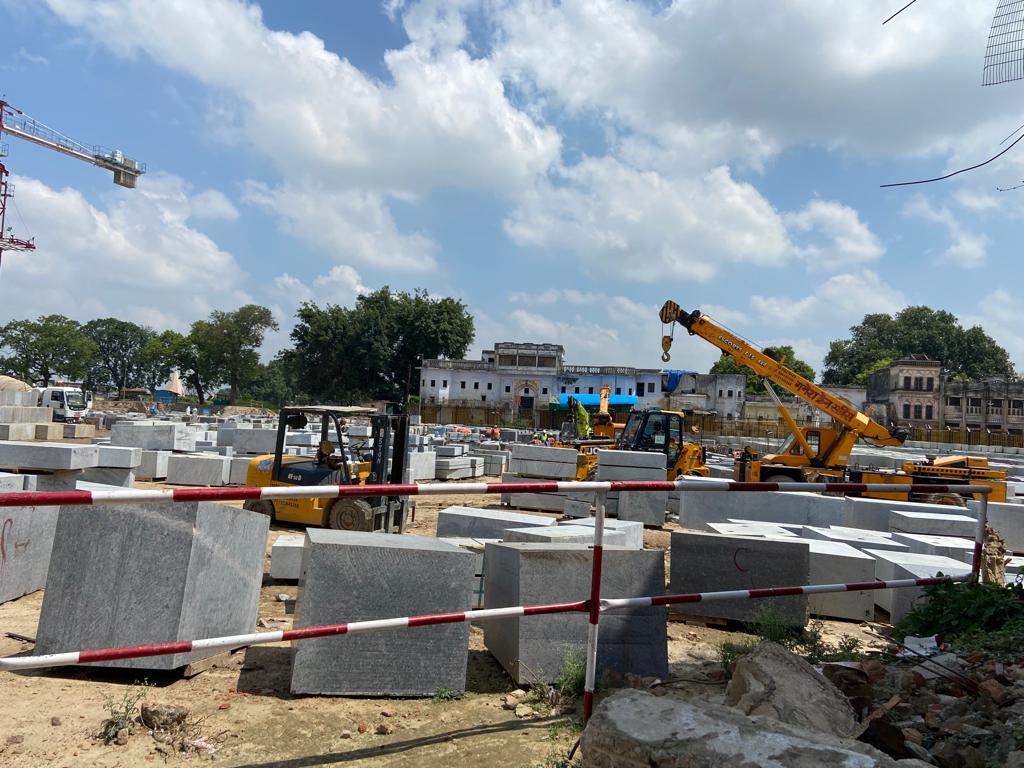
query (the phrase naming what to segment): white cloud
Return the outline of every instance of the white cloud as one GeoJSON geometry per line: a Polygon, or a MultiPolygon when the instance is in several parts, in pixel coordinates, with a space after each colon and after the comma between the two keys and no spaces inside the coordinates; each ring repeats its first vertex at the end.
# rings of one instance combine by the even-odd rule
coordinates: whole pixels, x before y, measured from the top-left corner
{"type": "Polygon", "coordinates": [[[820,233],[819,242],[810,241],[796,250],[812,269],[837,269],[878,259],[885,251],[880,241],[860,219],[855,209],[834,201],[812,200],[803,209],[785,215],[784,220],[792,233],[820,233]]]}
{"type": "Polygon", "coordinates": [[[244,290],[245,273],[233,257],[189,224],[195,206],[188,187],[179,177],[152,173],[143,178],[135,191],[116,190],[108,194],[103,208],[92,206],[78,191],[67,188],[58,191],[33,178],[17,177],[18,208],[37,236],[35,252],[5,255],[0,278],[0,317],[3,321],[52,313],[65,314],[79,320],[114,316],[163,328],[185,329],[192,321],[203,318],[214,308],[232,309],[251,300],[244,290]]]}
{"type": "Polygon", "coordinates": [[[860,321],[865,314],[879,312],[894,312],[908,305],[907,298],[902,292],[887,285],[877,273],[869,270],[853,273],[845,273],[833,276],[817,287],[812,294],[799,298],[753,295],[750,300],[751,307],[759,316],[760,322],[769,327],[791,327],[816,328],[848,326],[860,321]]]}
{"type": "Polygon", "coordinates": [[[29,52],[25,47],[19,47],[15,57],[30,64],[42,65],[44,66],[49,64],[49,61],[46,57],[29,52]]]}
{"type": "Polygon", "coordinates": [[[998,288],[985,295],[979,302],[975,313],[961,316],[961,323],[966,327],[979,325],[1002,346],[1006,349],[1017,372],[1024,370],[1024,301],[1014,294],[1002,288],[998,288]]]}
{"type": "Polygon", "coordinates": [[[194,195],[191,199],[191,214],[193,218],[214,219],[229,221],[238,220],[239,212],[227,197],[222,193],[213,189],[209,189],[194,195]]]}
{"type": "Polygon", "coordinates": [[[294,306],[304,302],[313,302],[320,305],[333,304],[343,306],[350,306],[354,304],[357,297],[370,291],[363,283],[358,273],[348,265],[335,265],[328,273],[314,278],[311,285],[307,285],[299,279],[286,272],[274,278],[274,290],[284,304],[294,306]]]}
{"type": "Polygon", "coordinates": [[[510,302],[533,306],[555,305],[587,308],[599,312],[603,315],[622,322],[641,322],[649,325],[658,323],[657,307],[643,304],[623,295],[610,295],[602,293],[582,291],[575,289],[562,289],[550,288],[538,294],[515,292],[509,295],[510,302]]]}
{"type": "Polygon", "coordinates": [[[924,196],[916,196],[904,208],[904,214],[945,226],[951,242],[942,255],[943,260],[953,265],[969,269],[977,268],[985,264],[989,239],[986,235],[972,232],[966,229],[952,211],[947,206],[935,207],[924,196]]]}

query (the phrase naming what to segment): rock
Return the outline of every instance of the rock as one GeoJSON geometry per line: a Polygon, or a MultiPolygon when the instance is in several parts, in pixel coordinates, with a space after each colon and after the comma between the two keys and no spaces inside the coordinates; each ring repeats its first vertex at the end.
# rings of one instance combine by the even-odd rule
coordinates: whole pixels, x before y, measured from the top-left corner
{"type": "Polygon", "coordinates": [[[154,731],[169,731],[181,726],[185,721],[189,713],[186,708],[178,706],[142,703],[140,713],[143,724],[154,731]]]}
{"type": "Polygon", "coordinates": [[[932,760],[931,754],[922,746],[909,740],[904,744],[907,750],[915,759],[931,764],[932,760]]]}
{"type": "Polygon", "coordinates": [[[14,734],[6,737],[5,742],[9,745],[13,745],[22,744],[24,741],[24,736],[20,734],[14,734]]]}
{"type": "Polygon", "coordinates": [[[129,736],[129,732],[128,728],[121,728],[116,734],[113,743],[119,746],[123,746],[127,745],[129,736]]]}
{"type": "Polygon", "coordinates": [[[360,734],[363,734],[367,732],[369,728],[368,724],[365,722],[360,722],[357,729],[360,734]]]}
{"type": "Polygon", "coordinates": [[[379,735],[389,735],[393,733],[395,729],[393,725],[386,723],[381,723],[376,726],[375,732],[379,735]]]}
{"type": "Polygon", "coordinates": [[[931,754],[936,764],[943,768],[985,768],[985,755],[975,748],[961,746],[955,741],[950,739],[936,744],[931,748],[931,754]]]}
{"type": "Polygon", "coordinates": [[[1024,752],[1020,751],[1014,751],[1009,754],[1005,763],[1004,768],[1024,768],[1024,752]]]}
{"type": "Polygon", "coordinates": [[[509,695],[520,699],[524,699],[527,695],[526,691],[522,689],[514,689],[509,695]]]}
{"type": "Polygon", "coordinates": [[[515,710],[517,706],[521,703],[520,699],[510,694],[505,697],[503,704],[503,709],[510,710],[515,710]]]}
{"type": "Polygon", "coordinates": [[[978,687],[981,694],[991,699],[997,705],[1001,705],[1006,702],[1008,695],[1006,688],[995,679],[989,678],[980,683],[978,687]]]}
{"type": "Polygon", "coordinates": [[[531,706],[524,704],[518,704],[514,710],[516,717],[521,718],[531,717],[535,714],[535,710],[531,706]]]}
{"type": "Polygon", "coordinates": [[[55,727],[60,726],[62,723],[61,717],[55,716],[51,717],[50,724],[55,727]]]}
{"type": "Polygon", "coordinates": [[[351,731],[347,730],[343,730],[339,735],[341,739],[348,739],[352,738],[352,734],[351,731]]]}
{"type": "Polygon", "coordinates": [[[963,768],[985,768],[987,760],[984,753],[976,747],[970,746],[966,746],[959,749],[959,756],[960,760],[959,765],[963,768]]]}
{"type": "Polygon", "coordinates": [[[744,714],[766,716],[793,725],[816,730],[842,737],[851,734],[856,726],[855,714],[849,702],[838,689],[816,671],[805,661],[775,643],[762,642],[753,653],[743,656],[738,662],[726,691],[726,701],[744,714]]]}
{"type": "Polygon", "coordinates": [[[748,717],[729,707],[703,702],[699,704],[667,697],[660,698],[643,691],[626,689],[615,692],[600,703],[581,737],[584,763],[591,768],[612,768],[618,766],[685,766],[689,768],[720,768],[724,766],[785,766],[789,768],[899,768],[928,765],[914,760],[899,762],[870,746],[854,740],[795,726],[766,717],[748,717]]]}
{"type": "Polygon", "coordinates": [[[905,740],[921,746],[923,740],[923,734],[914,728],[903,728],[903,732],[905,740]]]}
{"type": "Polygon", "coordinates": [[[890,722],[885,716],[871,719],[858,739],[879,749],[892,757],[899,759],[914,757],[913,753],[906,747],[906,740],[902,730],[890,722]]]}
{"type": "Polygon", "coordinates": [[[386,710],[381,710],[380,714],[381,716],[389,718],[394,716],[395,712],[392,710],[384,709],[386,710]]]}

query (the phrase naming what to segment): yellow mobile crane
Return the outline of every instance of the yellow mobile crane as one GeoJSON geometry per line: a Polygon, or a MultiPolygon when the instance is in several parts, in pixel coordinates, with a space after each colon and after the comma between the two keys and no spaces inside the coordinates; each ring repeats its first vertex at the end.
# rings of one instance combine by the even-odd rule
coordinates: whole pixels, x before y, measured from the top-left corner
{"type": "MultiPolygon", "coordinates": [[[[903,463],[901,472],[851,469],[848,465],[855,443],[860,440],[882,447],[898,447],[904,443],[909,433],[901,428],[888,429],[854,407],[850,402],[823,389],[716,323],[698,310],[687,312],[673,301],[666,301],[660,312],[662,323],[670,326],[670,333],[662,337],[663,361],[668,361],[676,322],[686,328],[690,335],[699,336],[757,374],[791,432],[791,436],[778,452],[760,457],[749,448],[743,452],[734,469],[735,480],[753,482],[826,482],[833,479],[862,483],[914,484],[981,483],[993,487],[990,501],[1005,501],[1007,472],[989,469],[987,459],[973,456],[950,456],[932,461],[903,463]],[[773,381],[831,417],[837,427],[799,427],[772,387],[773,381]]],[[[907,498],[906,494],[867,493],[863,495],[896,500],[907,498]]]]}

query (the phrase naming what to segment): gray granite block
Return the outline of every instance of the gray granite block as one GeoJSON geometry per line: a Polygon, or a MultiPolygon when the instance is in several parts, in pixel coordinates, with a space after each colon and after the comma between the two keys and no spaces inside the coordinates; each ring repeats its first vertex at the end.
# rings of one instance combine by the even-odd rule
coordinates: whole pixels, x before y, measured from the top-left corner
{"type": "MultiPolygon", "coordinates": [[[[822,540],[806,539],[810,554],[810,583],[816,584],[853,583],[869,582],[874,580],[875,566],[874,558],[847,544],[822,540]]],[[[872,621],[874,616],[874,596],[872,591],[845,592],[810,595],[808,599],[810,613],[815,615],[864,621],[872,621]]]]}
{"type": "Polygon", "coordinates": [[[495,510],[453,506],[440,511],[438,515],[436,533],[437,537],[464,537],[501,539],[505,531],[512,528],[550,526],[555,524],[555,519],[534,515],[495,510]]]}
{"type": "Polygon", "coordinates": [[[589,501],[579,500],[570,498],[566,498],[564,502],[563,511],[566,516],[574,518],[586,518],[590,517],[593,504],[589,501]]]}
{"type": "MultiPolygon", "coordinates": [[[[998,531],[1005,541],[1007,550],[1011,552],[1024,552],[1024,505],[1017,503],[1006,503],[988,502],[988,525],[998,531]]],[[[968,509],[971,515],[977,516],[980,503],[972,499],[967,501],[968,509]]],[[[957,513],[965,513],[966,510],[957,509],[957,513]]]]}
{"type": "MultiPolygon", "coordinates": [[[[605,518],[605,532],[614,530],[624,533],[626,538],[624,546],[633,549],[644,549],[644,527],[642,523],[631,521],[627,521],[605,518]]],[[[593,527],[597,524],[594,518],[587,519],[574,519],[557,521],[559,526],[576,526],[593,527]]]]}
{"type": "MultiPolygon", "coordinates": [[[[581,544],[593,545],[595,531],[593,526],[556,525],[556,526],[520,528],[507,529],[502,541],[511,542],[527,542],[581,544]]],[[[604,533],[603,542],[605,546],[616,545],[626,547],[626,533],[619,530],[607,529],[604,533]]]]}
{"type": "Polygon", "coordinates": [[[163,450],[142,450],[139,465],[136,469],[136,475],[139,479],[149,481],[156,479],[164,479],[167,475],[167,468],[168,462],[171,452],[163,450]]]}
{"type": "Polygon", "coordinates": [[[252,462],[251,457],[232,457],[229,461],[229,473],[228,482],[232,485],[246,485],[248,477],[248,472],[252,462]]]}
{"type": "Polygon", "coordinates": [[[31,474],[25,474],[25,491],[56,492],[74,491],[78,480],[83,479],[84,470],[72,470],[49,473],[31,474]]]}
{"type": "MultiPolygon", "coordinates": [[[[458,547],[432,538],[314,529],[307,529],[294,627],[460,611],[467,609],[467,588],[474,575],[474,556],[458,547]],[[372,574],[373,589],[360,588],[372,574]]],[[[310,639],[294,643],[291,693],[380,696],[432,696],[440,687],[461,693],[465,688],[469,625],[465,622],[401,630],[310,639]]]]}
{"type": "MultiPolygon", "coordinates": [[[[807,541],[789,538],[774,540],[737,537],[682,531],[671,533],[670,590],[673,594],[740,590],[805,585],[810,583],[810,556],[807,541]]],[[[678,605],[672,609],[683,613],[744,621],[750,621],[762,600],[748,600],[703,602],[678,605]]],[[[766,599],[784,623],[801,627],[806,624],[808,616],[807,596],[800,595],[766,599]]]]}
{"type": "Polygon", "coordinates": [[[174,454],[168,458],[167,473],[167,483],[174,484],[200,486],[221,486],[227,484],[229,465],[227,458],[219,456],[209,455],[174,454]]]}
{"type": "Polygon", "coordinates": [[[111,433],[111,445],[116,446],[136,447],[146,450],[191,451],[195,450],[196,434],[184,424],[175,422],[119,422],[114,424],[111,433]]]}
{"type": "Polygon", "coordinates": [[[906,545],[911,553],[937,555],[963,561],[965,556],[969,558],[968,562],[973,561],[974,541],[965,537],[942,536],[893,532],[893,539],[906,545]]]}
{"type": "MultiPolygon", "coordinates": [[[[222,504],[196,502],[62,508],[58,521],[34,650],[35,655],[69,650],[185,640],[251,632],[255,629],[269,520],[266,516],[222,504]]],[[[222,651],[216,650],[98,663],[102,665],[136,669],[173,669],[222,651]]]]}
{"type": "Polygon", "coordinates": [[[35,424],[18,422],[6,424],[0,422],[0,440],[5,441],[20,441],[33,440],[35,437],[35,424]]]}
{"type": "Polygon", "coordinates": [[[977,525],[976,519],[966,515],[953,513],[943,514],[924,512],[896,510],[891,513],[890,520],[890,530],[911,533],[968,537],[973,538],[977,525]]]}
{"type": "MultiPolygon", "coordinates": [[[[841,525],[846,507],[842,498],[824,496],[812,493],[688,491],[681,493],[680,510],[680,525],[687,528],[705,529],[708,522],[724,522],[732,518],[781,523],[818,526],[841,525]]],[[[696,478],[686,478],[695,482],[711,482],[696,478]]]]}
{"type": "MultiPolygon", "coordinates": [[[[970,572],[970,566],[965,563],[941,556],[866,549],[865,553],[875,558],[875,579],[887,581],[903,579],[935,577],[940,573],[946,576],[959,576],[970,572]]],[[[889,612],[891,623],[899,622],[918,603],[925,599],[923,586],[885,590],[875,590],[875,604],[889,612]]]]}
{"type": "Polygon", "coordinates": [[[39,423],[34,425],[35,427],[34,439],[41,441],[50,441],[63,439],[63,423],[39,423]]]}
{"type": "Polygon", "coordinates": [[[135,476],[134,470],[130,468],[108,467],[92,467],[82,471],[79,480],[124,488],[130,488],[134,486],[135,476]]]}
{"type": "Polygon", "coordinates": [[[95,435],[95,425],[91,424],[81,423],[69,424],[65,423],[63,426],[63,439],[93,438],[95,435]]]}
{"type": "Polygon", "coordinates": [[[258,455],[274,453],[276,444],[277,429],[251,429],[236,431],[233,446],[237,454],[251,454],[258,455]]]}
{"type": "Polygon", "coordinates": [[[304,535],[297,534],[295,535],[281,535],[274,541],[271,551],[271,567],[270,574],[272,578],[280,580],[299,580],[301,573],[303,548],[305,539],[304,535]]]}
{"type": "Polygon", "coordinates": [[[510,471],[522,477],[542,479],[568,480],[575,479],[577,466],[575,457],[572,461],[561,461],[557,462],[518,458],[513,456],[509,465],[510,471]]]}
{"type": "Polygon", "coordinates": [[[9,441],[0,443],[0,467],[4,467],[37,470],[65,470],[80,469],[98,465],[99,446],[61,443],[29,442],[17,442],[9,441]]]}
{"type": "Polygon", "coordinates": [[[846,510],[842,526],[886,532],[890,530],[891,513],[895,510],[944,514],[954,513],[976,517],[976,512],[966,509],[934,504],[927,504],[915,502],[853,497],[845,497],[846,510]]]}
{"type": "Polygon", "coordinates": [[[620,520],[639,522],[647,526],[661,527],[665,523],[668,500],[668,492],[660,491],[650,492],[624,491],[619,494],[616,506],[616,514],[620,520]]]}
{"type": "Polygon", "coordinates": [[[0,492],[12,492],[25,490],[25,476],[20,474],[0,472],[0,492]]]}
{"type": "MultiPolygon", "coordinates": [[[[667,459],[665,453],[638,451],[631,451],[599,449],[597,453],[599,468],[603,466],[607,469],[614,467],[660,470],[661,475],[655,479],[665,479],[667,459]]],[[[624,479],[610,476],[605,479],[624,479]]]]}
{"type": "Polygon", "coordinates": [[[708,523],[707,526],[712,532],[729,536],[739,536],[759,538],[777,536],[797,536],[792,530],[770,523],[708,523]]]}
{"type": "Polygon", "coordinates": [[[802,538],[824,540],[847,544],[861,550],[868,549],[876,549],[909,552],[909,547],[905,544],[894,540],[890,535],[866,529],[861,529],[842,527],[821,528],[810,526],[803,526],[801,534],[802,538]]]}
{"type": "Polygon", "coordinates": [[[98,467],[111,467],[131,469],[140,466],[142,459],[142,449],[135,447],[123,447],[104,445],[98,445],[98,467]]]}
{"type": "Polygon", "coordinates": [[[514,461],[518,459],[532,461],[552,462],[575,465],[578,453],[575,449],[567,448],[555,448],[555,447],[514,444],[511,448],[511,459],[514,461]]]}
{"type": "Polygon", "coordinates": [[[58,507],[38,506],[0,507],[0,600],[0,604],[44,588],[50,560],[59,511],[58,507]]]}
{"type": "MultiPolygon", "coordinates": [[[[487,544],[485,562],[485,608],[565,602],[589,598],[592,552],[586,545],[530,543],[487,544]]],[[[588,627],[585,614],[569,613],[487,620],[483,623],[485,645],[518,685],[529,682],[537,675],[553,682],[561,672],[566,646],[584,653],[588,627]]],[[[602,613],[598,644],[598,671],[609,670],[662,677],[667,675],[667,611],[662,607],[650,607],[627,612],[602,613]]],[[[609,547],[603,552],[602,595],[609,598],[664,594],[664,554],[660,551],[609,547]]]]}
{"type": "Polygon", "coordinates": [[[466,445],[439,445],[435,448],[435,452],[438,458],[451,458],[463,456],[467,451],[466,445]]]}

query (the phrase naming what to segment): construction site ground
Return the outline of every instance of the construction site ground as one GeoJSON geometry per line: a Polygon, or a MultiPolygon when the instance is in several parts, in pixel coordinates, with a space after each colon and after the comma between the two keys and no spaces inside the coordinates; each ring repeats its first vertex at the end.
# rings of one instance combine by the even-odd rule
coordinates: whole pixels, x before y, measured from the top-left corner
{"type": "MultiPolygon", "coordinates": [[[[97,736],[108,714],[104,702],[121,699],[132,684],[144,683],[147,703],[183,706],[189,710],[193,738],[201,738],[216,749],[195,754],[190,759],[226,765],[296,768],[350,764],[449,767],[454,764],[489,766],[553,764],[576,740],[580,712],[520,718],[502,706],[505,695],[516,687],[484,647],[482,629],[471,628],[466,695],[456,700],[408,699],[370,699],[292,696],[289,692],[290,650],[288,643],[252,647],[216,657],[208,668],[193,677],[80,667],[0,674],[0,698],[5,704],[4,728],[0,731],[0,766],[129,766],[183,762],[183,756],[154,738],[138,723],[125,745],[106,744],[97,736]]],[[[718,668],[720,644],[748,638],[736,628],[669,621],[670,696],[720,699],[725,689],[721,682],[702,682],[718,668]]],[[[301,533],[301,527],[274,523],[268,540],[259,615],[258,629],[290,629],[297,587],[293,582],[276,582],[269,577],[271,544],[280,534],[301,533]],[[292,599],[284,603],[276,596],[286,594],[292,599]]],[[[38,592],[0,606],[0,656],[32,651],[30,642],[10,638],[6,633],[34,636],[44,593],[38,592]]],[[[427,496],[417,500],[416,518],[406,533],[433,536],[438,511],[448,506],[499,507],[497,496],[427,496]]],[[[850,622],[824,621],[826,639],[852,635],[870,645],[879,643],[870,626],[850,622]]],[[[671,526],[645,532],[645,546],[668,550],[671,526]]],[[[372,580],[352,588],[374,589],[372,580]]],[[[165,487],[158,483],[138,483],[138,487],[165,487]]],[[[345,638],[337,638],[342,653],[345,638]]]]}

